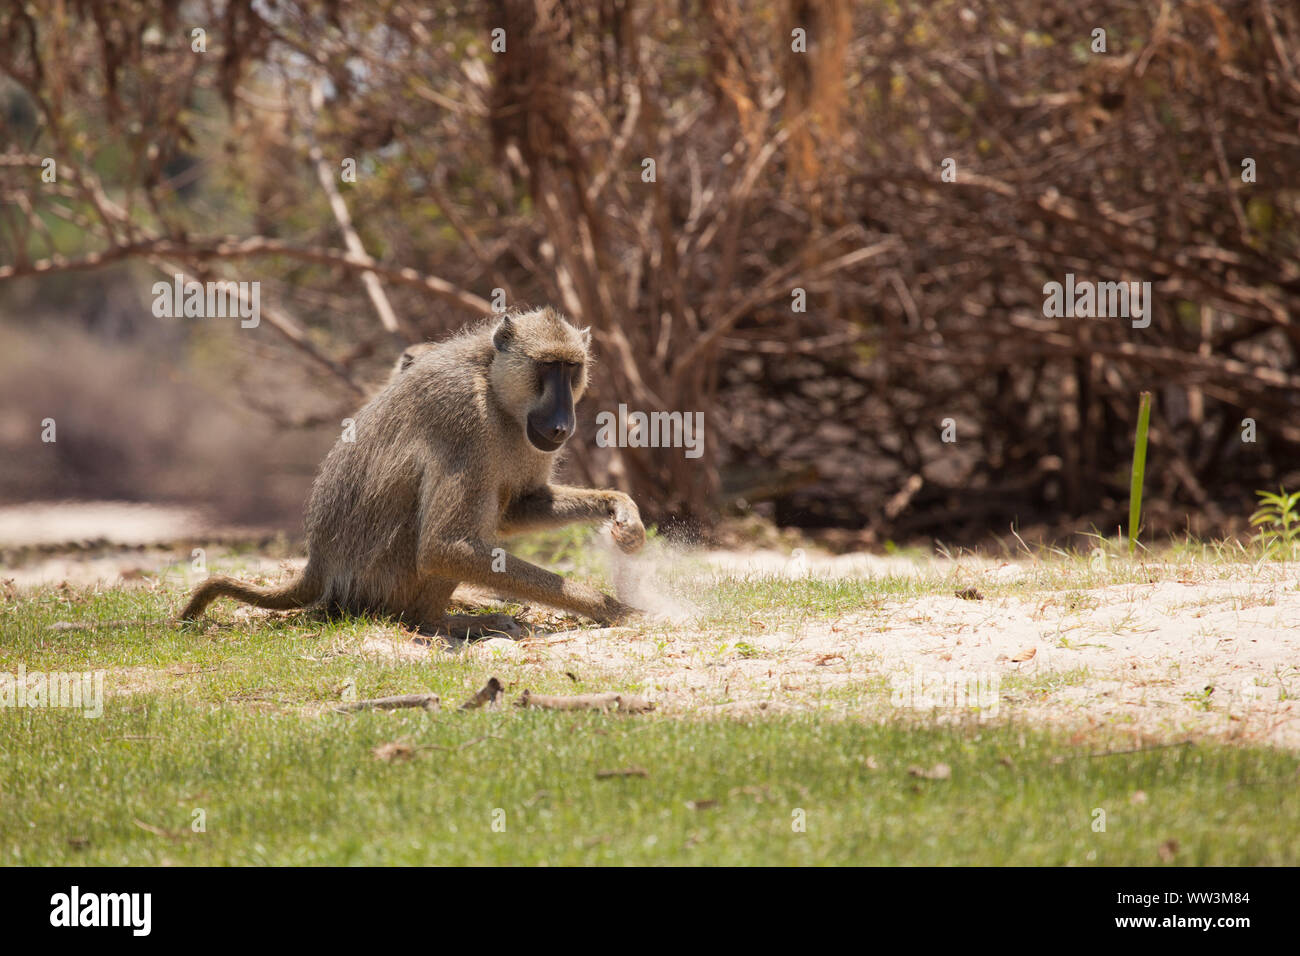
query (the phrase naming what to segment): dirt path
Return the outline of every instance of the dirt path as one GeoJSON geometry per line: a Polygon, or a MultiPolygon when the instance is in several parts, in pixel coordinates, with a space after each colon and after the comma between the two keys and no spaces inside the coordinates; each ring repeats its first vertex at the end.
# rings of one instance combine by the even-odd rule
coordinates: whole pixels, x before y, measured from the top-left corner
{"type": "Polygon", "coordinates": [[[200,513],[192,509],[120,502],[49,502],[0,507],[0,548],[62,544],[90,540],[103,540],[127,547],[183,537],[207,529],[200,513]]]}

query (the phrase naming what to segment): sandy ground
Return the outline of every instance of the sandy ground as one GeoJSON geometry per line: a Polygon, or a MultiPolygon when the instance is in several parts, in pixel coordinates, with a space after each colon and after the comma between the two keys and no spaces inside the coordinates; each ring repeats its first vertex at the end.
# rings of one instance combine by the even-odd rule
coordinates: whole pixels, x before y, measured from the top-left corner
{"type": "MultiPolygon", "coordinates": [[[[483,659],[485,671],[508,671],[517,689],[527,685],[529,671],[566,671],[592,682],[633,687],[657,701],[662,712],[698,715],[813,711],[831,716],[969,721],[1008,719],[1084,732],[1112,730],[1142,741],[1208,737],[1300,747],[1300,568],[1281,565],[1212,566],[1212,578],[1169,580],[1086,589],[1025,589],[1014,597],[984,598],[980,588],[1030,575],[1030,568],[1014,563],[965,559],[917,564],[906,559],[857,555],[822,559],[809,555],[807,573],[825,576],[915,573],[953,578],[964,592],[888,601],[830,620],[775,620],[753,614],[741,629],[715,634],[686,619],[599,630],[542,631],[520,641],[496,638],[459,650],[483,659]]],[[[728,573],[789,569],[789,555],[706,554],[707,563],[728,573]]],[[[420,657],[440,652],[410,645],[397,634],[377,632],[365,641],[361,653],[420,657]]]]}
{"type": "Polygon", "coordinates": [[[116,502],[52,502],[0,507],[0,548],[104,540],[127,546],[143,545],[179,538],[205,528],[201,514],[190,509],[116,502]]]}
{"type": "MultiPolygon", "coordinates": [[[[564,630],[559,620],[539,612],[526,618],[538,631],[520,641],[498,638],[451,650],[414,643],[398,628],[379,627],[344,652],[417,659],[456,652],[481,657],[485,674],[498,671],[517,694],[533,672],[570,672],[593,684],[633,688],[657,701],[662,714],[708,715],[810,711],[827,715],[973,721],[1008,718],[1084,731],[1108,729],[1132,733],[1135,741],[1210,736],[1300,749],[1300,567],[1275,563],[1151,569],[1151,582],[1088,588],[1037,587],[1032,564],[970,558],[917,561],[901,556],[713,552],[692,556],[702,573],[835,577],[919,575],[946,583],[940,595],[881,600],[831,620],[768,611],[716,631],[701,626],[691,600],[707,592],[706,581],[692,593],[675,593],[661,573],[665,557],[629,560],[613,575],[625,595],[660,615],[627,628],[564,630]],[[1018,581],[1012,596],[983,597],[992,586],[1018,581]]],[[[126,553],[49,555],[0,572],[20,588],[65,580],[75,585],[136,580],[175,561],[177,552],[146,547],[126,553]]],[[[139,525],[134,543],[147,544],[186,516],[166,516],[158,527],[139,525]]],[[[291,564],[252,557],[243,561],[248,571],[276,575],[291,564]]],[[[16,536],[0,508],[0,538],[16,536]]],[[[45,525],[40,540],[57,539],[58,532],[45,525]]],[[[472,603],[484,595],[458,594],[472,603]]]]}

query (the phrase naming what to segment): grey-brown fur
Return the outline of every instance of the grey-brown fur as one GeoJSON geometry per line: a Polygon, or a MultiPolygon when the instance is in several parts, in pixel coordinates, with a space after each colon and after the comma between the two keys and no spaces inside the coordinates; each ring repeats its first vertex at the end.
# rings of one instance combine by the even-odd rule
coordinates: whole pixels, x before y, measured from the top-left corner
{"type": "Polygon", "coordinates": [[[589,336],[547,308],[480,325],[444,342],[411,347],[399,360],[387,385],[356,415],[355,442],[339,441],[329,453],[314,484],[307,508],[308,565],[297,580],[280,589],[257,589],[223,577],[211,577],[195,590],[180,618],[193,619],[216,597],[229,596],[265,607],[282,609],[315,605],[361,613],[391,614],[420,629],[447,630],[447,604],[456,585],[465,581],[523,601],[535,601],[612,624],[632,611],[611,596],[506,554],[504,571],[493,571],[493,552],[501,535],[581,521],[610,521],[616,542],[627,553],[639,550],[645,538],[636,504],[622,492],[565,487],[550,483],[557,455],[534,446],[525,431],[525,420],[546,400],[538,386],[542,363],[580,363],[569,375],[573,403],[586,388],[589,336]]]}
{"type": "Polygon", "coordinates": [[[416,358],[425,352],[437,347],[438,343],[425,342],[407,347],[395,362],[389,378],[389,384],[412,366],[416,358]]]}

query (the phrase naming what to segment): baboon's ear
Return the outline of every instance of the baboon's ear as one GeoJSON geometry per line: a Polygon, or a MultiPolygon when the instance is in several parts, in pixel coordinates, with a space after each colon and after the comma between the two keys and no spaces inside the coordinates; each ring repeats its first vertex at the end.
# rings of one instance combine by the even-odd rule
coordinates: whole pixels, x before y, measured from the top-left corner
{"type": "Polygon", "coordinates": [[[592,337],[592,335],[590,327],[585,327],[578,330],[582,340],[584,348],[590,348],[592,337]]]}
{"type": "Polygon", "coordinates": [[[505,351],[509,344],[514,339],[515,329],[509,316],[505,316],[494,332],[493,337],[493,344],[498,351],[505,351]]]}
{"type": "Polygon", "coordinates": [[[415,357],[408,350],[400,356],[400,370],[403,371],[407,370],[413,363],[415,357]]]}

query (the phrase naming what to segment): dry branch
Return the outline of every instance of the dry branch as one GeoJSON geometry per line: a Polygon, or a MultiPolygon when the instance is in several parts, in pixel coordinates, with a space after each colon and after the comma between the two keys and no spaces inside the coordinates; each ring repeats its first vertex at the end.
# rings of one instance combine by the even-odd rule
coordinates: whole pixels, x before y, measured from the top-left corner
{"type": "Polygon", "coordinates": [[[370,272],[397,284],[422,290],[475,314],[488,315],[493,313],[489,302],[438,277],[423,274],[414,269],[387,266],[367,258],[358,259],[351,253],[322,247],[308,246],[262,236],[241,237],[227,236],[218,238],[177,240],[165,238],[144,239],[120,244],[76,258],[56,256],[25,264],[0,267],[0,281],[27,276],[70,271],[86,271],[131,258],[167,256],[202,262],[212,259],[239,259],[263,256],[276,256],[363,273],[370,272]]]}
{"type": "Polygon", "coordinates": [[[596,710],[603,711],[616,710],[629,713],[642,713],[654,710],[656,705],[640,696],[612,692],[567,696],[558,696],[536,695],[525,689],[516,703],[517,707],[528,707],[558,710],[596,710]]]}
{"type": "Polygon", "coordinates": [[[420,708],[426,710],[436,710],[440,708],[440,699],[438,694],[413,694],[363,700],[347,703],[334,708],[339,713],[351,713],[370,709],[389,710],[408,708],[420,708]]]}
{"type": "Polygon", "coordinates": [[[503,687],[500,681],[494,676],[488,679],[484,686],[460,706],[460,710],[468,710],[477,709],[484,706],[491,706],[497,704],[503,693],[503,687]]]}

